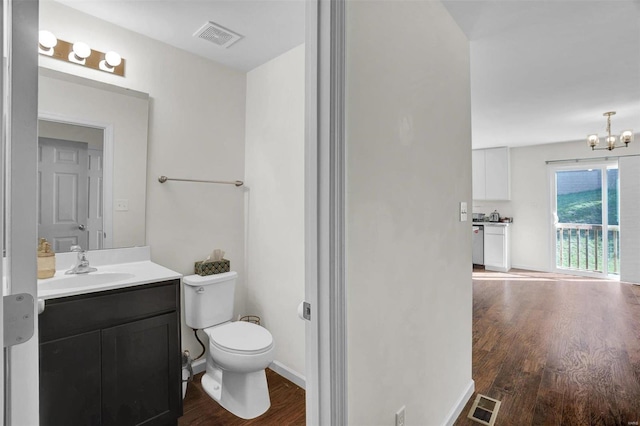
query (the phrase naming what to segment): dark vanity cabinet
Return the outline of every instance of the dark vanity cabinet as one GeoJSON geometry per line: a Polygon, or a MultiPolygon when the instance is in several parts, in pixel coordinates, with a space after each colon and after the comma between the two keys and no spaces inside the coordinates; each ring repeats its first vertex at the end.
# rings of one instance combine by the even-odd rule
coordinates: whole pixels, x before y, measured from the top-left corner
{"type": "Polygon", "coordinates": [[[180,327],[180,292],[179,279],[89,294],[47,300],[44,311],[39,317],[40,349],[40,422],[41,426],[104,425],[175,425],[182,413],[180,327]]]}

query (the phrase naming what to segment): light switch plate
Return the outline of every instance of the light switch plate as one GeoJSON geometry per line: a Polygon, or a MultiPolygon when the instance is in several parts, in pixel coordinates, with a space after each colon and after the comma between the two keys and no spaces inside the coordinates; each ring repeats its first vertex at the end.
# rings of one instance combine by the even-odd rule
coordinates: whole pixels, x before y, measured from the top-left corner
{"type": "Polygon", "coordinates": [[[460,202],[460,221],[463,222],[467,221],[467,203],[465,202],[460,202]]]}

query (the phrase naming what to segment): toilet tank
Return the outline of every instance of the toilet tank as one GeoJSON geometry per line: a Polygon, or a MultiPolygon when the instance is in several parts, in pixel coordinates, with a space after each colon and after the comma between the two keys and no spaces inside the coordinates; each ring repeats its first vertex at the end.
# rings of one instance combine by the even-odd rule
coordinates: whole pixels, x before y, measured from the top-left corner
{"type": "Polygon", "coordinates": [[[233,317],[234,298],[237,273],[233,271],[230,272],[205,276],[195,275],[183,276],[185,320],[188,326],[195,329],[202,329],[230,321],[233,317]]]}

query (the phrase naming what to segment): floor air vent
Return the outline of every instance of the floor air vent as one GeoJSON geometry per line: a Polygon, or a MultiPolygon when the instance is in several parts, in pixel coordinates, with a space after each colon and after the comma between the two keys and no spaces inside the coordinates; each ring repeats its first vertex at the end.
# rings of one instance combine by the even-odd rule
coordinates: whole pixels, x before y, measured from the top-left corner
{"type": "Polygon", "coordinates": [[[472,420],[478,423],[489,426],[493,426],[495,422],[501,402],[483,395],[478,394],[467,417],[472,420]]]}
{"type": "Polygon", "coordinates": [[[209,41],[221,47],[227,48],[236,42],[243,38],[243,36],[227,29],[213,22],[209,21],[203,25],[200,29],[193,34],[193,36],[209,41]]]}

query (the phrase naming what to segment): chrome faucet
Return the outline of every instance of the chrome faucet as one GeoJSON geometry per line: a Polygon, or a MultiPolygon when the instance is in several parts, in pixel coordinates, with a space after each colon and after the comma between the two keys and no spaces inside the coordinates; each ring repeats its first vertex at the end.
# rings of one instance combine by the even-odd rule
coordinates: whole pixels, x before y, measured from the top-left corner
{"type": "Polygon", "coordinates": [[[89,261],[86,256],[86,250],[82,250],[82,249],[79,245],[75,245],[70,248],[71,252],[77,252],[77,262],[75,266],[71,269],[65,272],[65,274],[84,274],[97,271],[97,268],[91,267],[89,265],[89,261]]]}

